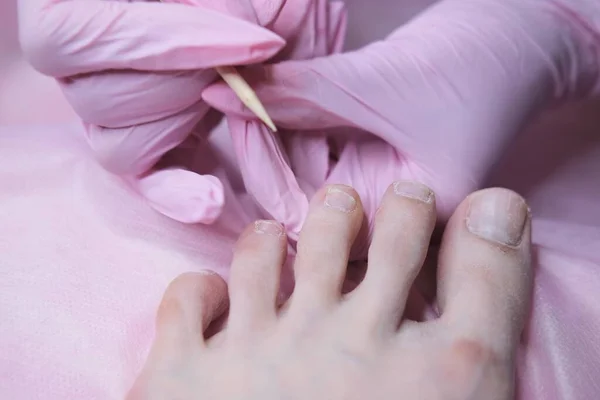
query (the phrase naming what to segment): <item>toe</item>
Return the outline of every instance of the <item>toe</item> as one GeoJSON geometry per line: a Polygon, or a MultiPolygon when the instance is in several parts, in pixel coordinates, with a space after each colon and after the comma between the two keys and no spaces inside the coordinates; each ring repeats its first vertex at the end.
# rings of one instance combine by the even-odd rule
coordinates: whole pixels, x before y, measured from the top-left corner
{"type": "Polygon", "coordinates": [[[186,273],[176,278],[169,286],[164,295],[157,314],[157,342],[161,342],[168,348],[179,348],[184,344],[203,344],[203,336],[204,332],[210,324],[227,310],[228,305],[227,286],[224,280],[217,274],[210,272],[201,273],[186,273]]]}
{"type": "Polygon", "coordinates": [[[409,291],[425,259],[436,218],[434,193],[427,187],[418,183],[402,181],[392,184],[384,196],[376,217],[373,237],[368,257],[368,270],[365,278],[346,306],[357,309],[351,315],[362,320],[360,326],[370,329],[385,326],[390,331],[394,331],[404,311],[409,291]]]}
{"type": "Polygon", "coordinates": [[[338,301],[341,295],[342,284],[346,273],[350,249],[360,229],[363,219],[363,209],[358,195],[352,188],[342,185],[331,185],[318,192],[312,200],[307,219],[302,229],[297,247],[297,256],[294,267],[296,285],[291,299],[290,314],[294,307],[318,307],[338,301]]]}
{"type": "Polygon", "coordinates": [[[246,229],[236,245],[229,283],[231,306],[228,324],[228,336],[236,335],[241,338],[248,337],[265,325],[270,323],[276,318],[277,300],[281,270],[286,257],[287,242],[283,227],[275,221],[257,221],[246,229]]]}
{"type": "Polygon", "coordinates": [[[529,304],[532,282],[531,259],[531,230],[529,210],[524,200],[516,193],[503,189],[488,189],[473,194],[459,206],[446,228],[438,261],[438,299],[443,318],[462,336],[482,342],[501,353],[506,353],[515,348],[522,330],[529,304]]]}

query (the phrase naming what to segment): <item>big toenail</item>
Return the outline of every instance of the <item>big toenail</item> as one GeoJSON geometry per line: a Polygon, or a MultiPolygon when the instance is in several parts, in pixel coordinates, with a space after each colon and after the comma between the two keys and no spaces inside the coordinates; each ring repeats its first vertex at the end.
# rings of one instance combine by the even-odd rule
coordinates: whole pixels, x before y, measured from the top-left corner
{"type": "Polygon", "coordinates": [[[466,222],[468,230],[472,233],[488,240],[511,246],[517,246],[521,241],[525,225],[528,218],[529,210],[524,200],[518,195],[508,190],[498,190],[500,189],[475,194],[470,200],[468,215],[466,222]]]}
{"type": "Polygon", "coordinates": [[[329,188],[328,188],[324,204],[329,207],[346,213],[349,213],[355,210],[357,205],[357,202],[353,196],[348,192],[351,192],[351,189],[346,187],[340,186],[334,186],[329,188]]]}
{"type": "Polygon", "coordinates": [[[212,270],[206,269],[196,272],[199,274],[209,276],[220,276],[217,272],[212,270]]]}

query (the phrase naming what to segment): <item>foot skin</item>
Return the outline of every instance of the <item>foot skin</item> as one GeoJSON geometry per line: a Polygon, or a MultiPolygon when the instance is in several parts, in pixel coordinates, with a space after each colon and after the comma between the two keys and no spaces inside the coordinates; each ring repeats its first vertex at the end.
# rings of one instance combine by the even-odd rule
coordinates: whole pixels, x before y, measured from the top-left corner
{"type": "Polygon", "coordinates": [[[158,313],[156,340],[144,368],[129,395],[129,400],[148,399],[213,399],[226,400],[335,399],[422,399],[426,400],[511,399],[514,391],[514,355],[527,312],[531,288],[530,244],[530,214],[522,198],[505,189],[490,189],[472,194],[460,205],[447,226],[438,259],[437,302],[441,316],[433,321],[417,322],[402,318],[409,290],[425,259],[435,220],[435,197],[428,188],[411,182],[398,182],[389,188],[378,211],[367,271],[363,281],[351,293],[341,294],[350,248],[361,226],[363,215],[360,199],[350,187],[332,185],[318,192],[311,204],[311,210],[300,237],[295,268],[296,285],[293,294],[282,308],[276,307],[280,270],[286,255],[286,242],[283,228],[275,222],[259,221],[246,230],[236,247],[229,286],[215,274],[187,274],[176,279],[167,290],[158,313]],[[226,327],[207,340],[206,328],[229,309],[226,327]]]}

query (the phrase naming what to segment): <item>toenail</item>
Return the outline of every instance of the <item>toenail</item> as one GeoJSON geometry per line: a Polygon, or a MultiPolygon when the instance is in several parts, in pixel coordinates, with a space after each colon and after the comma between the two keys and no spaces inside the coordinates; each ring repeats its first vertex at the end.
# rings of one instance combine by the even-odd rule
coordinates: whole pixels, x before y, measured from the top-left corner
{"type": "Polygon", "coordinates": [[[526,222],[529,214],[529,210],[524,200],[518,195],[508,190],[501,190],[497,189],[476,194],[470,199],[469,208],[466,223],[468,230],[472,233],[488,240],[511,246],[517,246],[521,241],[526,222]]]}
{"type": "Polygon", "coordinates": [[[340,186],[335,186],[328,188],[324,204],[329,207],[346,213],[349,213],[355,210],[357,205],[357,201],[351,193],[353,193],[352,189],[348,187],[340,186]]]}
{"type": "Polygon", "coordinates": [[[416,182],[404,181],[398,181],[393,184],[394,193],[397,195],[421,201],[426,203],[430,203],[433,198],[433,192],[426,186],[416,182]]]}
{"type": "Polygon", "coordinates": [[[266,234],[276,236],[282,236],[284,232],[283,227],[278,223],[274,221],[261,220],[255,222],[254,229],[255,233],[266,234]]]}
{"type": "Polygon", "coordinates": [[[201,275],[212,276],[220,276],[220,274],[219,274],[215,271],[207,269],[203,270],[201,270],[197,272],[197,273],[201,275]]]}

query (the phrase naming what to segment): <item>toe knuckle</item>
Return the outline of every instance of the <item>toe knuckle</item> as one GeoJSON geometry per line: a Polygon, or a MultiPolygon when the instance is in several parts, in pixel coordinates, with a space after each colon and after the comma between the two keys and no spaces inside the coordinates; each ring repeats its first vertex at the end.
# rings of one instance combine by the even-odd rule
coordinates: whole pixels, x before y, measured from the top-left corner
{"type": "Polygon", "coordinates": [[[482,387],[495,387],[493,399],[505,399],[510,398],[512,377],[514,373],[514,366],[509,355],[504,355],[482,341],[469,338],[458,338],[452,342],[442,356],[441,380],[443,389],[446,394],[451,394],[451,398],[465,398],[465,394],[473,395],[473,391],[479,394],[482,387]]]}
{"type": "Polygon", "coordinates": [[[480,340],[465,338],[461,338],[454,341],[451,345],[447,355],[449,361],[454,375],[461,380],[467,380],[472,377],[477,375],[480,371],[488,366],[498,364],[501,360],[498,353],[488,345],[480,340]]]}

